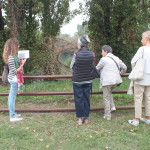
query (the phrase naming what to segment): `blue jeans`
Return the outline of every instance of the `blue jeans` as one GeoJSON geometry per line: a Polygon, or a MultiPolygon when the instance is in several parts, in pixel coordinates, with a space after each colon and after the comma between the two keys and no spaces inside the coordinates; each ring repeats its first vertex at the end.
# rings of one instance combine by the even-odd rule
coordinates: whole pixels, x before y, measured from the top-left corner
{"type": "Polygon", "coordinates": [[[90,91],[92,87],[92,83],[88,83],[84,84],[73,83],[74,97],[76,112],[76,117],[79,118],[87,118],[89,117],[90,109],[90,91]]]}
{"type": "Polygon", "coordinates": [[[15,118],[15,105],[16,97],[18,90],[18,83],[16,82],[10,81],[10,90],[8,98],[8,102],[9,114],[10,118],[15,118]]]}

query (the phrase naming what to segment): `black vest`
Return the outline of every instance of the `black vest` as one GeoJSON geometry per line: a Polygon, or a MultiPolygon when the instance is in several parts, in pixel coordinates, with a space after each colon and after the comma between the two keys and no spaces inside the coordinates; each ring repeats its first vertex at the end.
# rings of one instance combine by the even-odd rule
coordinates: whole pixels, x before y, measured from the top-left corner
{"type": "Polygon", "coordinates": [[[76,82],[88,81],[93,79],[93,77],[91,73],[93,68],[94,55],[92,51],[91,51],[87,48],[81,48],[76,54],[76,59],[75,63],[73,67],[73,81],[76,82]]]}

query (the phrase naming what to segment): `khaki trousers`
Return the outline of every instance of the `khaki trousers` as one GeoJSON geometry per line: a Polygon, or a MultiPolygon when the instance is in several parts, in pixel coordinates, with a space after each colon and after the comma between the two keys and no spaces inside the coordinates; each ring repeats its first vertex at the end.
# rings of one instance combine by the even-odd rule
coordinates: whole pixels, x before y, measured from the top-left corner
{"type": "Polygon", "coordinates": [[[142,116],[142,101],[144,98],[145,104],[145,116],[150,116],[150,86],[145,86],[134,84],[134,98],[135,114],[135,118],[141,118],[142,116]]]}
{"type": "Polygon", "coordinates": [[[115,107],[115,106],[112,95],[112,90],[115,86],[116,88],[116,85],[107,85],[109,86],[104,86],[102,87],[103,91],[103,96],[104,110],[104,116],[108,118],[111,118],[111,108],[115,107]]]}

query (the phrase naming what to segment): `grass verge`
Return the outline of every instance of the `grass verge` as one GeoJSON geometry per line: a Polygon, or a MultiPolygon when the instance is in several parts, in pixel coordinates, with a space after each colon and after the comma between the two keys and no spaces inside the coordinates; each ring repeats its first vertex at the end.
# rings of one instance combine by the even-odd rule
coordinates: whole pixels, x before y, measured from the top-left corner
{"type": "MultiPolygon", "coordinates": [[[[22,113],[24,120],[20,122],[11,123],[8,117],[8,113],[0,113],[1,122],[0,125],[0,149],[7,150],[46,150],[44,149],[53,150],[119,150],[150,150],[150,142],[149,137],[150,133],[149,126],[141,122],[139,127],[134,127],[127,123],[127,120],[134,117],[134,110],[118,110],[112,113],[112,121],[107,121],[103,119],[103,111],[91,112],[90,116],[90,120],[89,124],[84,124],[80,126],[75,124],[75,112],[67,113],[22,113]]],[[[74,107],[73,96],[18,96],[16,106],[18,108],[32,108],[37,107],[41,108],[58,107],[74,107]]],[[[51,91],[72,91],[72,85],[71,80],[59,80],[57,81],[38,81],[31,84],[26,84],[26,92],[51,91]]],[[[115,94],[114,96],[115,102],[117,106],[128,105],[133,105],[133,97],[125,94],[115,94]]],[[[102,99],[102,95],[92,95],[91,100],[91,107],[96,107],[103,106],[102,99]]],[[[121,86],[116,88],[115,90],[127,90],[130,81],[126,78],[124,78],[124,82],[121,86]]],[[[7,97],[0,97],[0,101],[1,107],[7,107],[7,97]]],[[[93,91],[99,91],[99,81],[97,78],[93,83],[93,91]]],[[[1,87],[0,92],[8,92],[10,87],[1,87]]]]}

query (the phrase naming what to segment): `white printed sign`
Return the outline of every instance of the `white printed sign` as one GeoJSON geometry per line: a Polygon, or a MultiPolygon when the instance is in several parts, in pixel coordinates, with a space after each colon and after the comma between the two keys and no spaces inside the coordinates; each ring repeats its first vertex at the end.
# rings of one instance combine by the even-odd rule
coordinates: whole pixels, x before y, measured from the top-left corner
{"type": "Polygon", "coordinates": [[[29,54],[29,50],[21,50],[19,51],[18,52],[18,58],[29,58],[30,57],[29,54]]]}

